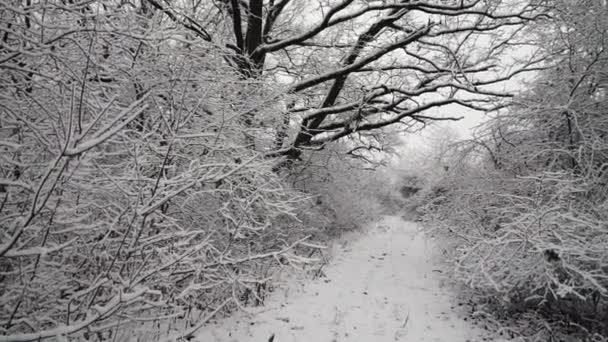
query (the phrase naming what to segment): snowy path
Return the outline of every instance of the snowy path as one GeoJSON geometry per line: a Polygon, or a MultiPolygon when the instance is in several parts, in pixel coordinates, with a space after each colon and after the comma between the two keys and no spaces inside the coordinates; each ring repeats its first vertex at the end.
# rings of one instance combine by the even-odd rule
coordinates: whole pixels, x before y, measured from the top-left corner
{"type": "Polygon", "coordinates": [[[441,341],[450,342],[481,341],[481,332],[472,327],[455,313],[449,289],[442,287],[439,275],[434,269],[432,244],[428,242],[418,233],[416,224],[393,217],[387,217],[368,232],[339,251],[333,261],[325,270],[326,277],[311,281],[299,287],[295,284],[288,286],[287,291],[277,291],[268,299],[265,307],[255,316],[239,313],[233,317],[221,321],[204,329],[195,340],[202,342],[211,341],[268,342],[274,334],[274,342],[395,341],[441,341]]]}

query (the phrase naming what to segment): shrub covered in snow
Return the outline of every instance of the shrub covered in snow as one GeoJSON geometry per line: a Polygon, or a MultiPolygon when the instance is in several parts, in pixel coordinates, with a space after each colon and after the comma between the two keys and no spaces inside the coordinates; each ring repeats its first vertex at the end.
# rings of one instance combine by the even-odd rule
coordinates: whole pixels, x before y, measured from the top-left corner
{"type": "MultiPolygon", "coordinates": [[[[565,78],[561,69],[545,73],[535,87],[506,112],[499,114],[480,129],[476,140],[462,143],[455,149],[461,160],[434,188],[440,189],[426,199],[426,216],[451,245],[447,249],[454,268],[454,276],[479,292],[496,295],[504,307],[518,311],[533,310],[554,320],[575,323],[591,331],[608,334],[608,172],[608,149],[606,113],[608,102],[591,97],[598,83],[583,81],[588,74],[604,77],[608,64],[590,61],[582,57],[577,60],[581,67],[565,78]],[[582,80],[574,84],[564,79],[582,80]]],[[[601,87],[608,85],[605,77],[601,87]]]]}
{"type": "MultiPolygon", "coordinates": [[[[213,46],[192,43],[181,31],[154,30],[145,26],[121,27],[122,34],[116,34],[116,27],[124,24],[120,17],[138,14],[117,9],[112,16],[98,15],[94,34],[84,30],[53,49],[29,42],[20,55],[21,69],[2,68],[2,81],[12,80],[12,86],[0,86],[0,97],[4,98],[0,111],[0,336],[1,340],[35,341],[50,337],[106,338],[144,326],[142,340],[149,340],[154,334],[189,335],[213,312],[262,299],[269,265],[297,265],[309,261],[295,254],[295,247],[305,253],[304,241],[309,232],[295,220],[296,209],[308,197],[291,189],[271,170],[278,160],[264,156],[249,146],[252,136],[261,137],[265,134],[243,120],[249,112],[274,113],[278,94],[252,83],[244,85],[241,78],[222,61],[222,51],[213,46]],[[37,75],[21,70],[37,62],[37,75]]],[[[46,16],[58,16],[46,35],[61,35],[72,14],[49,5],[46,16]]]]}
{"type": "Polygon", "coordinates": [[[426,216],[451,245],[447,248],[456,278],[478,291],[498,297],[500,304],[509,310],[528,312],[534,311],[537,317],[550,317],[549,322],[565,322],[594,332],[608,334],[608,119],[608,98],[602,95],[608,87],[607,30],[607,7],[596,2],[582,1],[585,5],[557,1],[555,16],[545,25],[543,47],[552,53],[555,65],[539,74],[529,90],[513,100],[510,107],[498,113],[477,131],[475,139],[455,145],[454,152],[459,160],[435,187],[443,190],[426,199],[426,216]]]}

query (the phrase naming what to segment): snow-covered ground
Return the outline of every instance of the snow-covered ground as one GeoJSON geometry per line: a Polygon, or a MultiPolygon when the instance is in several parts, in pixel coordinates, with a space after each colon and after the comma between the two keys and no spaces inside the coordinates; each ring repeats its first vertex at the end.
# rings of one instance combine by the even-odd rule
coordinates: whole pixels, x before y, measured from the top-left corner
{"type": "Polygon", "coordinates": [[[425,239],[415,223],[404,221],[397,217],[386,217],[356,239],[340,246],[330,265],[324,269],[325,277],[303,283],[293,280],[267,298],[265,307],[255,309],[255,316],[242,312],[204,328],[194,341],[283,342],[384,341],[444,341],[448,342],[482,341],[483,332],[468,324],[458,312],[449,286],[443,285],[433,243],[425,239]]]}

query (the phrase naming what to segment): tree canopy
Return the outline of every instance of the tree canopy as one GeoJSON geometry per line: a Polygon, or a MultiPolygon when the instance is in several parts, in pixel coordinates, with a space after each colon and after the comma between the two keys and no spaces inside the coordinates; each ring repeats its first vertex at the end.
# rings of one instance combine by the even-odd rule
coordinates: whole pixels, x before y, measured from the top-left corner
{"type": "Polygon", "coordinates": [[[433,109],[453,104],[484,111],[501,107],[503,99],[511,94],[496,86],[522,72],[536,69],[543,58],[534,54],[518,59],[513,57],[513,47],[527,42],[525,24],[545,14],[544,3],[536,1],[412,1],[408,0],[378,1],[347,0],[337,1],[267,1],[261,0],[241,1],[233,0],[181,6],[158,0],[147,1],[208,43],[227,48],[226,61],[235,67],[243,78],[281,84],[286,94],[295,95],[284,101],[275,128],[275,148],[279,151],[297,156],[302,149],[313,148],[346,137],[365,135],[378,138],[373,132],[388,126],[396,126],[406,131],[433,120],[454,119],[459,115],[438,116],[433,109]],[[506,67],[504,60],[514,61],[506,67]]]}

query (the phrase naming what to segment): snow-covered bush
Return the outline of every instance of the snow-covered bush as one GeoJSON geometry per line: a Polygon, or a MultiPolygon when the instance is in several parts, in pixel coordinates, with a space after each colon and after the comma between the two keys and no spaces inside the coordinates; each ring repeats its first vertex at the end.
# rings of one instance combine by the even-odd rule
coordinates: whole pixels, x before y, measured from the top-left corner
{"type": "MultiPolygon", "coordinates": [[[[511,107],[495,116],[479,129],[475,139],[460,144],[455,151],[461,162],[450,170],[437,186],[442,192],[428,198],[426,207],[427,219],[452,243],[448,249],[456,278],[476,289],[497,296],[506,307],[522,310],[533,309],[565,322],[572,322],[591,330],[608,333],[608,138],[608,98],[603,94],[608,87],[608,61],[604,47],[607,27],[604,16],[591,23],[567,22],[573,28],[559,27],[572,50],[556,56],[557,66],[540,74],[530,90],[515,99],[511,107]],[[587,35],[587,29],[603,31],[603,38],[587,35]]],[[[606,11],[606,7],[594,6],[595,10],[606,11]]]]}
{"type": "Polygon", "coordinates": [[[591,189],[585,181],[565,172],[548,172],[518,177],[506,176],[503,172],[487,169],[458,176],[450,174],[450,182],[442,183],[443,192],[431,200],[425,208],[430,227],[443,238],[448,257],[453,266],[454,277],[482,293],[493,294],[507,310],[536,310],[596,329],[605,329],[600,322],[606,318],[606,289],[608,285],[608,232],[606,208],[606,199],[599,201],[587,197],[591,189]]]}
{"type": "Polygon", "coordinates": [[[250,112],[273,112],[280,94],[251,81],[246,82],[222,61],[222,49],[190,40],[184,32],[154,20],[135,25],[147,13],[111,1],[99,7],[51,1],[34,3],[25,17],[13,7],[2,5],[2,16],[15,19],[0,48],[0,227],[0,340],[38,341],[47,338],[121,339],[142,326],[140,339],[149,341],[161,331],[173,337],[189,335],[213,313],[259,298],[268,279],[263,270],[271,263],[296,265],[309,261],[294,254],[294,248],[307,237],[306,229],[293,230],[295,211],[305,196],[284,186],[284,182],[272,170],[276,160],[264,156],[249,145],[252,136],[264,136],[243,119],[250,112]]]}

